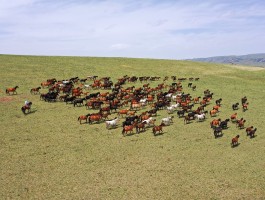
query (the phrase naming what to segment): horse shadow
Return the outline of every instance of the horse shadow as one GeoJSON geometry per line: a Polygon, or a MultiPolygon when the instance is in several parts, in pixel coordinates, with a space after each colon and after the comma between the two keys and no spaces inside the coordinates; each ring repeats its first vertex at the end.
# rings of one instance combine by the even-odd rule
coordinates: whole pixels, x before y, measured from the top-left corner
{"type": "Polygon", "coordinates": [[[253,139],[258,136],[256,135],[252,135],[254,136],[250,136],[250,139],[253,139]]]}
{"type": "Polygon", "coordinates": [[[231,145],[231,148],[236,148],[237,147],[242,143],[238,143],[235,145],[231,145]]]}
{"type": "Polygon", "coordinates": [[[37,109],[33,109],[35,110],[31,110],[30,112],[25,112],[22,114],[27,115],[33,114],[38,111],[37,110],[37,109]]]}
{"type": "Polygon", "coordinates": [[[154,134],[155,137],[160,136],[161,136],[166,132],[162,132],[154,134]]]}

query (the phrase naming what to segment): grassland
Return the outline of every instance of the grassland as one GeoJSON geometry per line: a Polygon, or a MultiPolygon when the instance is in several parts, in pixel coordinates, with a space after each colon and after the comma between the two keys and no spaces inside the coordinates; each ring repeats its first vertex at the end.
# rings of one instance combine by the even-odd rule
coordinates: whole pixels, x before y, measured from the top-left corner
{"type": "MultiPolygon", "coordinates": [[[[265,69],[257,68],[236,68],[231,66],[184,61],[116,58],[61,57],[15,56],[0,55],[0,113],[0,150],[1,154],[0,177],[0,199],[265,199],[265,151],[264,120],[265,69]],[[175,116],[173,125],[164,127],[164,134],[154,137],[150,128],[144,133],[123,137],[121,133],[121,127],[107,131],[104,124],[86,124],[80,125],[77,119],[79,115],[95,111],[87,110],[83,107],[74,107],[61,102],[51,103],[40,101],[39,95],[31,95],[29,90],[49,78],[66,79],[77,76],[84,78],[89,75],[110,76],[114,82],[123,75],[148,76],[156,76],[199,77],[196,91],[192,91],[187,86],[187,82],[183,82],[184,92],[189,93],[193,96],[202,96],[205,89],[210,89],[214,94],[214,99],[207,108],[209,110],[214,103],[215,99],[223,98],[221,112],[217,115],[222,119],[227,119],[234,112],[231,108],[232,103],[239,102],[242,96],[247,96],[249,103],[249,109],[245,112],[238,110],[238,115],[246,119],[246,126],[253,126],[258,128],[257,135],[253,140],[247,137],[244,130],[238,130],[233,123],[229,123],[229,129],[225,130],[222,138],[215,139],[209,125],[211,120],[208,115],[205,122],[198,123],[194,122],[184,126],[183,120],[175,116]],[[34,113],[24,116],[20,109],[26,99],[32,101],[34,113]],[[9,96],[5,94],[5,88],[12,87],[19,85],[18,94],[9,96]],[[239,146],[235,148],[230,147],[231,138],[238,134],[241,136],[239,146]]],[[[168,115],[165,111],[160,111],[156,121],[168,115]]],[[[149,84],[155,86],[163,81],[156,81],[149,84]]],[[[135,86],[143,86],[139,81],[135,86]]],[[[114,118],[117,114],[112,114],[110,118],[114,118]]],[[[172,84],[170,79],[166,84],[172,84]]],[[[43,88],[40,92],[47,92],[43,88]]]]}

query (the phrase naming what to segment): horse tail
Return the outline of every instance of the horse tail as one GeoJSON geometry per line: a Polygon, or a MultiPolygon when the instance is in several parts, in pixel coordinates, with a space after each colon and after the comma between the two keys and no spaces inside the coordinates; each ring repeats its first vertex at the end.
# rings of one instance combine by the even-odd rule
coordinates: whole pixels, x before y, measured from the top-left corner
{"type": "Polygon", "coordinates": [[[78,117],[78,122],[80,119],[80,117],[78,117]]]}
{"type": "Polygon", "coordinates": [[[8,94],[8,89],[6,89],[6,94],[8,94]]]}
{"type": "Polygon", "coordinates": [[[122,132],[123,136],[125,132],[125,128],[123,128],[122,132]]]}

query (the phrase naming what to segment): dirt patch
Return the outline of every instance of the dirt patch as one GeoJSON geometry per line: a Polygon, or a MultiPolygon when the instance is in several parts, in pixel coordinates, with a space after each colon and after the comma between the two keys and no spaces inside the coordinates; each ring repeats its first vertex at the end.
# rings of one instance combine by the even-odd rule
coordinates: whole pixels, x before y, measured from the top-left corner
{"type": "Polygon", "coordinates": [[[11,97],[0,97],[0,102],[8,102],[13,101],[13,98],[11,97]]]}

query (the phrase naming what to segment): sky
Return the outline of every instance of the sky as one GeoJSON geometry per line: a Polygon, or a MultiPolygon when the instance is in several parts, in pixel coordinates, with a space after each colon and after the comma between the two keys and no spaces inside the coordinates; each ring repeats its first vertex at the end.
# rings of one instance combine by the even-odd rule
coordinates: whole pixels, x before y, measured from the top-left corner
{"type": "Polygon", "coordinates": [[[33,55],[58,56],[118,57],[167,59],[185,59],[216,56],[233,55],[240,55],[256,53],[265,53],[265,0],[152,0],[0,0],[0,54],[33,55]]]}

